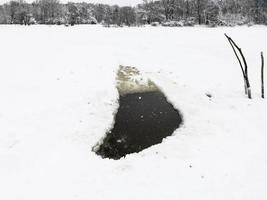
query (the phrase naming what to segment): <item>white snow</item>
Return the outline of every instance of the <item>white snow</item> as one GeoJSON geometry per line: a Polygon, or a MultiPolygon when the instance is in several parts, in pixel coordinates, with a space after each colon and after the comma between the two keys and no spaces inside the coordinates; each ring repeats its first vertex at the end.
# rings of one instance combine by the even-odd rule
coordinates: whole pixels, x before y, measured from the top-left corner
{"type": "Polygon", "coordinates": [[[121,199],[134,200],[138,199],[169,200],[177,199],[190,200],[200,199],[211,200],[264,200],[267,196],[267,100],[260,99],[260,51],[267,52],[267,27],[209,28],[163,28],[159,27],[131,28],[103,28],[99,26],[77,26],[73,27],[45,26],[0,26],[0,200],[56,200],[121,199]],[[174,135],[164,140],[162,144],[156,145],[138,154],[132,154],[118,161],[103,159],[90,150],[102,138],[113,123],[113,115],[118,107],[117,100],[118,96],[115,79],[119,65],[132,66],[136,67],[157,84],[165,93],[170,101],[182,112],[184,119],[184,126],[177,130],[174,135]],[[241,72],[235,57],[223,33],[230,35],[242,48],[247,58],[252,89],[253,100],[249,100],[244,95],[241,72]],[[207,97],[206,93],[213,95],[211,99],[207,97]]]}

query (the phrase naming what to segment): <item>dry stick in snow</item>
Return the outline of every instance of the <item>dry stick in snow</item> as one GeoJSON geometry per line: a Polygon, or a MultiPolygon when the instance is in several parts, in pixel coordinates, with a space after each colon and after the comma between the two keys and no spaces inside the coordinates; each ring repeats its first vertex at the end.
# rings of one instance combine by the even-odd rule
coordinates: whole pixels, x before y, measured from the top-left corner
{"type": "Polygon", "coordinates": [[[245,94],[247,94],[249,99],[253,98],[252,97],[251,94],[251,90],[249,81],[248,76],[248,68],[246,60],[240,47],[238,47],[236,43],[226,34],[225,35],[229,42],[235,54],[236,58],[237,58],[242,71],[243,76],[245,84],[245,94]],[[236,49],[238,50],[240,55],[241,55],[244,65],[245,65],[245,69],[244,69],[240,59],[236,51],[236,49]]]}
{"type": "Polygon", "coordinates": [[[264,59],[263,52],[261,52],[261,65],[262,63],[261,68],[261,88],[262,98],[265,98],[264,89],[264,59]]]}
{"type": "Polygon", "coordinates": [[[247,88],[246,79],[246,75],[244,74],[246,74],[243,68],[240,58],[238,56],[234,46],[230,37],[228,37],[225,33],[225,35],[227,38],[231,46],[238,61],[241,68],[244,80],[245,90],[245,94],[247,94],[247,88]]]}

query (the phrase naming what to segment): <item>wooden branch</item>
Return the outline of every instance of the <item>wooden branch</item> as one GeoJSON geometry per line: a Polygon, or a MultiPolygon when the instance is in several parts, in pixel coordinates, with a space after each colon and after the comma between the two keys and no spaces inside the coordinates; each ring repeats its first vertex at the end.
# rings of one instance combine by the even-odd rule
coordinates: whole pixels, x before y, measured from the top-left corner
{"type": "Polygon", "coordinates": [[[264,89],[264,56],[262,51],[261,54],[261,92],[262,98],[265,98],[264,89]]]}
{"type": "Polygon", "coordinates": [[[228,36],[227,35],[226,33],[225,35],[229,42],[231,46],[238,61],[241,69],[242,71],[243,76],[244,80],[244,85],[245,93],[247,96],[248,92],[246,78],[246,73],[244,69],[240,59],[237,53],[235,48],[239,49],[239,48],[233,40],[228,36]]]}
{"type": "Polygon", "coordinates": [[[247,76],[248,73],[248,68],[246,60],[242,52],[242,49],[234,42],[232,38],[231,38],[225,34],[226,36],[238,50],[242,58],[243,62],[245,66],[244,71],[247,76]]]}
{"type": "Polygon", "coordinates": [[[228,36],[227,35],[226,33],[225,35],[229,42],[231,46],[238,61],[241,69],[242,71],[243,76],[245,79],[245,72],[242,65],[241,61],[236,51],[234,46],[237,46],[232,39],[228,36]]]}
{"type": "Polygon", "coordinates": [[[238,60],[240,67],[242,71],[243,76],[245,84],[245,94],[247,94],[249,99],[253,98],[252,97],[251,94],[251,90],[249,81],[248,76],[248,68],[246,60],[240,47],[226,34],[225,35],[229,42],[234,52],[236,57],[238,60]],[[242,64],[242,63],[236,51],[236,49],[238,50],[239,54],[240,54],[242,59],[245,66],[244,68],[242,64]]]}

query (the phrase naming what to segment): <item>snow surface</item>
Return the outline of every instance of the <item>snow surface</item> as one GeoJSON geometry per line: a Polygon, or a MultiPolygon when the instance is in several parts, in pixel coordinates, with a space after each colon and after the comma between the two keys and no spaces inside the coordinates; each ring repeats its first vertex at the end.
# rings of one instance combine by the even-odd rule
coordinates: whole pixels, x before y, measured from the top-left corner
{"type": "Polygon", "coordinates": [[[123,199],[132,200],[141,199],[166,200],[173,199],[237,200],[266,199],[267,171],[267,100],[260,99],[260,51],[267,52],[267,28],[263,27],[215,28],[163,28],[159,27],[133,28],[103,28],[99,26],[77,26],[73,27],[53,26],[0,26],[0,199],[7,200],[84,200],[123,199]],[[115,84],[116,71],[120,65],[134,66],[143,72],[163,90],[170,100],[184,115],[184,125],[162,143],[145,150],[138,154],[132,154],[118,161],[103,159],[90,150],[105,134],[106,130],[112,126],[113,114],[117,108],[118,93],[115,84]],[[253,101],[244,96],[243,82],[240,69],[232,51],[223,33],[229,34],[242,48],[247,58],[252,87],[253,101]],[[206,93],[213,95],[211,99],[207,97],[206,93]]]}

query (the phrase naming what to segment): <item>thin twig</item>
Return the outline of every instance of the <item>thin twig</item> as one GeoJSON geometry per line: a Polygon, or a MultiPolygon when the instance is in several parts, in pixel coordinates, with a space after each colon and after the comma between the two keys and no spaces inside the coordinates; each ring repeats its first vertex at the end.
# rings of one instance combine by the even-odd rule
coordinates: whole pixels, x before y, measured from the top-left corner
{"type": "Polygon", "coordinates": [[[242,71],[242,72],[244,79],[246,75],[245,76],[245,71],[244,70],[240,59],[234,47],[234,46],[238,48],[238,47],[230,37],[226,34],[225,35],[229,42],[235,54],[236,58],[237,58],[242,71]]]}
{"type": "Polygon", "coordinates": [[[244,71],[247,77],[248,74],[248,68],[246,60],[242,52],[242,49],[234,42],[232,38],[231,38],[225,34],[226,36],[233,44],[238,50],[242,58],[243,62],[245,66],[244,65],[245,69],[244,67],[244,71]]]}
{"type": "Polygon", "coordinates": [[[240,47],[238,47],[238,46],[226,33],[225,35],[229,42],[237,58],[242,71],[243,76],[245,84],[245,94],[247,94],[249,99],[253,98],[251,96],[251,90],[249,81],[248,76],[248,68],[246,60],[240,47]],[[238,55],[235,49],[236,48],[238,50],[240,55],[241,55],[243,62],[245,66],[245,70],[238,55]]]}
{"type": "Polygon", "coordinates": [[[245,94],[247,95],[248,93],[246,79],[246,74],[243,67],[240,59],[238,55],[237,54],[236,50],[235,49],[235,45],[238,49],[238,47],[235,43],[230,37],[225,34],[225,35],[227,38],[231,46],[238,61],[241,69],[242,71],[243,76],[244,80],[244,84],[245,94]]]}
{"type": "Polygon", "coordinates": [[[261,88],[262,98],[265,98],[264,89],[264,56],[262,51],[261,54],[261,88]]]}

